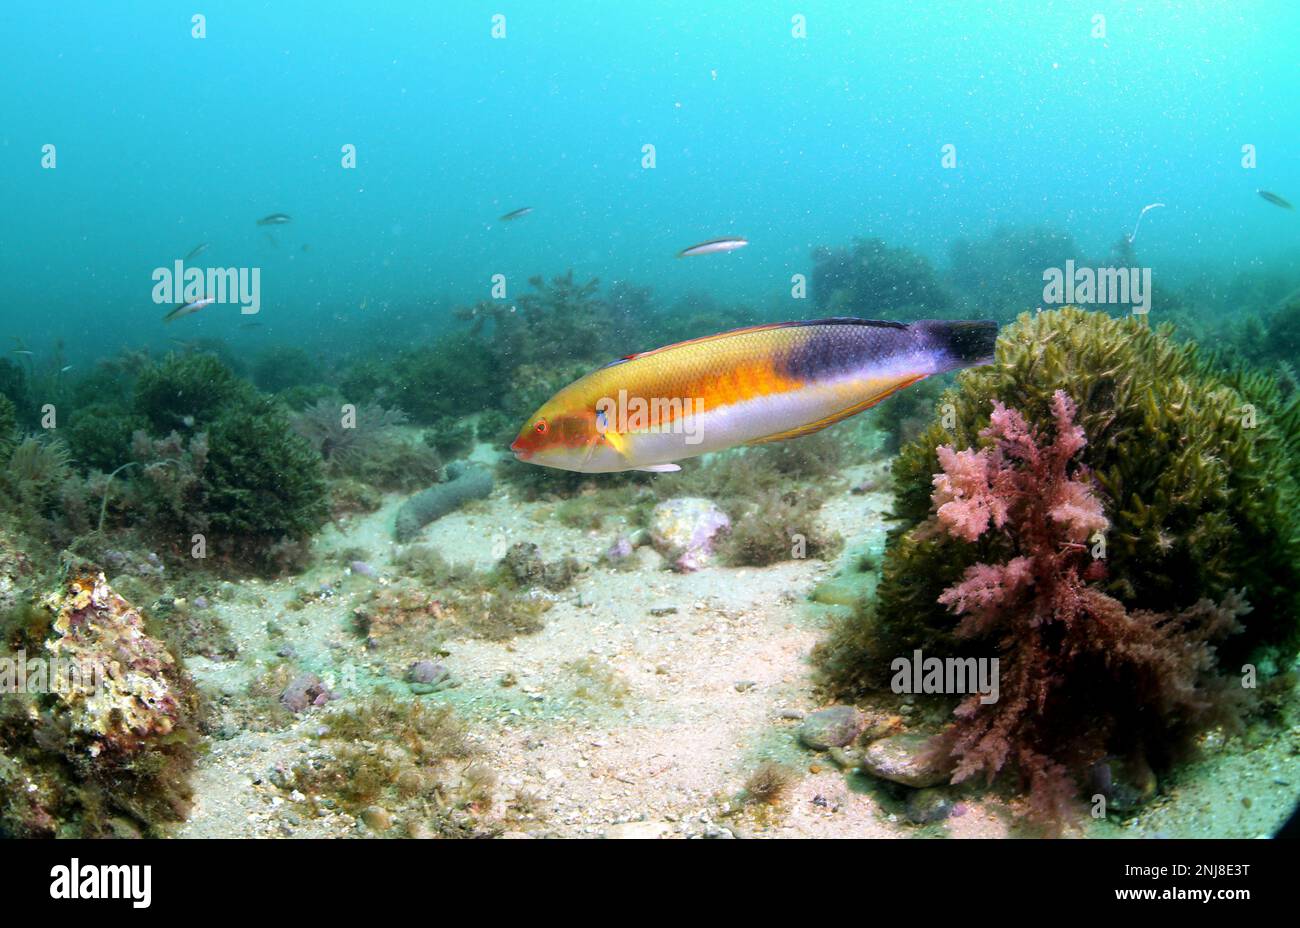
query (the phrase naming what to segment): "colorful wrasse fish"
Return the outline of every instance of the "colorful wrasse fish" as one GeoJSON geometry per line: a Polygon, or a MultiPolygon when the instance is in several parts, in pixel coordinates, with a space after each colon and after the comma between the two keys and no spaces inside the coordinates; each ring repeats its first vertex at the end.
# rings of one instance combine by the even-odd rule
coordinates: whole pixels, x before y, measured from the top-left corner
{"type": "Polygon", "coordinates": [[[510,448],[521,461],[579,472],[675,471],[679,460],[740,445],[789,439],[815,432],[873,406],[895,392],[930,375],[991,362],[998,329],[992,321],[919,321],[908,324],[848,318],[760,325],[688,341],[626,357],[589,374],[559,391],[524,424],[510,448]]]}

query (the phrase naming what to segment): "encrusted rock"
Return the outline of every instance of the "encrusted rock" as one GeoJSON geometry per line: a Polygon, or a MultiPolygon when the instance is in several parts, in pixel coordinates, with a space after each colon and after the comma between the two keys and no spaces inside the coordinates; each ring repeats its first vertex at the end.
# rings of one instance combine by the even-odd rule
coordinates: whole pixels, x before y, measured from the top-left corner
{"type": "Polygon", "coordinates": [[[26,657],[21,665],[30,673],[22,682],[0,676],[9,722],[0,733],[0,778],[6,785],[0,805],[0,835],[29,837],[129,837],[153,833],[154,826],[181,820],[188,814],[191,795],[189,780],[195,756],[198,695],[182,667],[162,643],[148,634],[142,615],[97,572],[78,572],[58,590],[45,596],[10,629],[11,641],[26,657]]]}
{"type": "Polygon", "coordinates": [[[706,498],[680,497],[665,501],[656,506],[651,515],[650,536],[654,548],[662,554],[675,570],[685,572],[697,570],[713,563],[715,543],[731,528],[730,518],[717,506],[706,498]]]}
{"type": "Polygon", "coordinates": [[[280,701],[285,707],[296,714],[305,711],[308,707],[324,705],[333,696],[320,677],[312,673],[304,672],[297,675],[282,691],[280,701]]]}
{"type": "Polygon", "coordinates": [[[499,567],[519,587],[540,587],[553,591],[562,590],[570,586],[579,570],[579,564],[572,558],[566,557],[550,562],[544,561],[536,544],[529,542],[518,542],[510,548],[500,562],[499,567]]]}
{"type": "Polygon", "coordinates": [[[130,752],[151,738],[170,734],[177,726],[184,711],[181,694],[177,692],[175,660],[162,643],[147,634],[140,614],[109,586],[103,573],[78,576],[63,590],[45,596],[42,604],[54,614],[46,649],[51,656],[94,675],[94,679],[59,694],[72,730],[91,739],[89,752],[94,756],[107,747],[130,752]]]}

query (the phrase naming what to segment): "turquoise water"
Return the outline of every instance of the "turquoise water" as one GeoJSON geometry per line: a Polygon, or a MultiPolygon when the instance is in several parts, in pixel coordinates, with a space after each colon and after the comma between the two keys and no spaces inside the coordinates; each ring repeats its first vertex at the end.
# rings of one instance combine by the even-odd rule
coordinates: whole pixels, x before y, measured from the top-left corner
{"type": "Polygon", "coordinates": [[[244,352],[268,341],[342,343],[384,328],[418,336],[444,324],[452,306],[484,297],[493,273],[517,279],[563,271],[652,286],[665,297],[695,291],[765,307],[787,295],[790,275],[808,271],[811,248],[876,235],[942,263],[954,237],[984,235],[1001,224],[1049,224],[1069,232],[1087,253],[1102,255],[1152,201],[1167,206],[1146,216],[1138,241],[1143,261],[1181,273],[1295,260],[1294,218],[1254,197],[1256,187],[1300,196],[1296,87],[1300,10],[1285,2],[1242,5],[779,3],[514,3],[506,12],[506,38],[492,39],[493,4],[228,3],[207,12],[207,38],[191,38],[190,9],[172,4],[7,7],[0,36],[6,104],[0,144],[7,203],[0,233],[6,331],[36,346],[62,337],[75,357],[118,345],[165,344],[149,273],[208,241],[205,263],[262,267],[266,329],[250,335],[226,312],[188,319],[184,336],[228,337],[244,352]],[[719,261],[673,262],[672,255],[694,241],[721,235],[748,236],[750,249],[719,261]],[[254,221],[277,210],[294,216],[272,244],[254,221]],[[495,217],[523,205],[536,212],[506,226],[495,217]],[[57,169],[41,170],[42,145],[57,145],[57,169]],[[1241,169],[1243,144],[1257,146],[1258,168],[1241,169]],[[356,145],[356,169],[340,167],[342,145],[356,145]],[[957,168],[941,168],[942,146],[956,145],[957,168]],[[806,16],[807,39],[792,38],[794,12],[806,16]],[[1090,37],[1096,12],[1105,14],[1106,39],[1090,37]],[[656,146],[655,169],[641,167],[644,144],[656,146]]]}

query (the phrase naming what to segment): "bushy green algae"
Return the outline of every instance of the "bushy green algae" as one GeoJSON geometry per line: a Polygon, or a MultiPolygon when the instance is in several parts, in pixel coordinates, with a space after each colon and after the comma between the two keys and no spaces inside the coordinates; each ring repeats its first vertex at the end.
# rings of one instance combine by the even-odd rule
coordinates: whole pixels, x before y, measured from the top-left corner
{"type": "Polygon", "coordinates": [[[979,447],[995,399],[1022,412],[1031,423],[1049,423],[1052,393],[1063,389],[1078,405],[1078,419],[1089,440],[1081,458],[1099,483],[1111,527],[1105,538],[1106,576],[1099,585],[1129,607],[1163,612],[1191,607],[1203,597],[1220,603],[1232,590],[1244,590],[1253,611],[1242,620],[1246,630],[1220,647],[1223,665],[1260,653],[1260,646],[1295,647],[1300,613],[1300,535],[1296,467],[1300,438],[1300,400],[1284,397],[1275,379],[1255,371],[1222,372],[1194,344],[1174,342],[1168,329],[1151,329],[1144,321],[1069,308],[1022,317],[999,337],[996,364],[963,372],[940,401],[936,420],[919,438],[904,447],[892,468],[898,524],[891,534],[876,602],[859,611],[820,653],[833,688],[848,692],[883,685],[890,656],[921,648],[937,657],[960,649],[951,634],[957,621],[937,600],[974,563],[990,560],[996,537],[971,545],[928,530],[937,446],[979,447]]]}

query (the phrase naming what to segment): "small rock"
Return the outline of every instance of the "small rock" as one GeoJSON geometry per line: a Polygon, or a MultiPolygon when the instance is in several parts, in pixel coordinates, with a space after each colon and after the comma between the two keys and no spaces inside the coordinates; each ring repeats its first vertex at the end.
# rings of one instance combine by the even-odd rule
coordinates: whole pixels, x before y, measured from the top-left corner
{"type": "Polygon", "coordinates": [[[621,534],[608,548],[603,555],[605,561],[614,565],[622,565],[633,555],[635,547],[630,536],[621,534]]]}
{"type": "Polygon", "coordinates": [[[650,533],[652,544],[670,563],[675,571],[686,572],[694,571],[712,564],[716,540],[729,531],[732,524],[726,513],[710,500],[694,497],[679,497],[662,502],[656,506],[651,515],[650,533]]]}
{"type": "Polygon", "coordinates": [[[929,752],[932,737],[918,734],[901,734],[880,739],[871,743],[863,753],[861,769],[883,779],[920,789],[939,785],[948,778],[952,766],[948,759],[929,752]]]}
{"type": "Polygon", "coordinates": [[[849,751],[839,747],[831,747],[828,751],[828,756],[838,765],[843,769],[847,770],[851,770],[859,768],[862,762],[860,757],[857,753],[849,751]]]}
{"type": "Polygon", "coordinates": [[[653,573],[663,570],[665,566],[665,561],[662,555],[651,546],[647,545],[636,548],[634,556],[634,568],[647,573],[653,573]]]}
{"type": "Polygon", "coordinates": [[[865,726],[866,720],[862,713],[853,706],[837,705],[811,713],[804,720],[799,729],[799,739],[807,747],[813,750],[826,750],[832,747],[842,747],[852,742],[865,726]]]}
{"type": "Polygon", "coordinates": [[[361,814],[362,821],[371,829],[378,832],[388,830],[392,825],[391,815],[383,808],[374,804],[366,808],[361,814]]]}
{"type": "Polygon", "coordinates": [[[415,662],[409,667],[406,675],[408,682],[418,684],[436,684],[445,680],[449,675],[449,670],[442,664],[427,659],[415,662]]]}
{"type": "Polygon", "coordinates": [[[953,811],[953,802],[945,790],[938,788],[924,788],[915,791],[908,797],[906,811],[909,820],[917,824],[928,824],[945,820],[953,811]]]}
{"type": "Polygon", "coordinates": [[[281,693],[280,700],[285,707],[296,714],[303,712],[309,707],[322,705],[333,696],[319,676],[305,671],[293,679],[281,693]]]}

